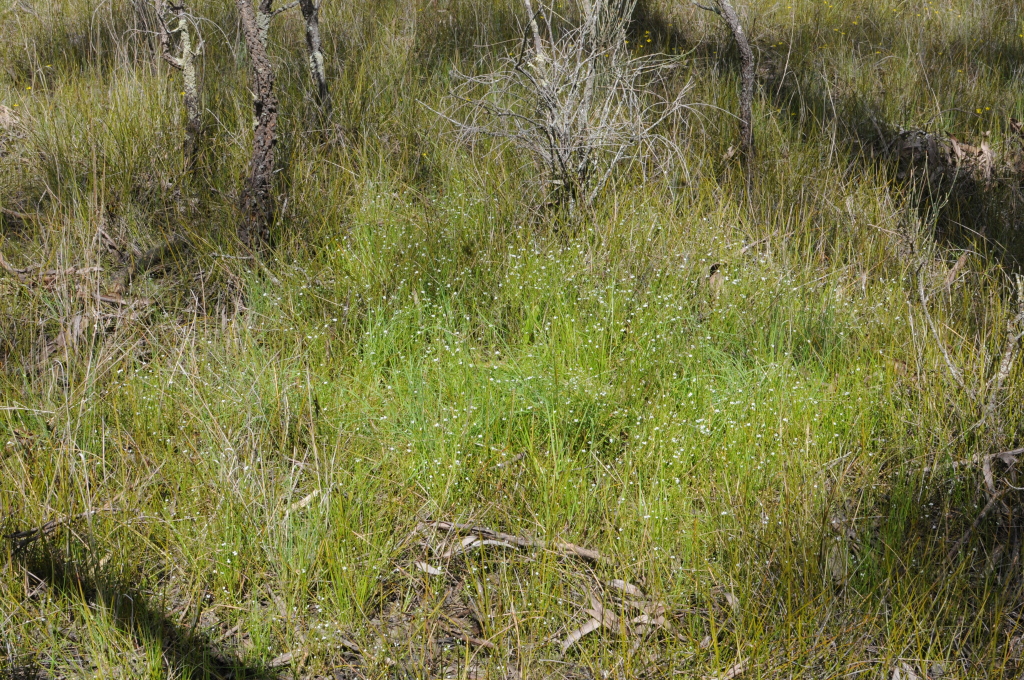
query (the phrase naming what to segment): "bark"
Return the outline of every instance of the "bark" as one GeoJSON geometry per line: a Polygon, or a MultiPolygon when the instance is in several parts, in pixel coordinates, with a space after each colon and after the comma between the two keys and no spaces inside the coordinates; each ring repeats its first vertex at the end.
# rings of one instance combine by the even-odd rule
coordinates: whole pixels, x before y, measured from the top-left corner
{"type": "Polygon", "coordinates": [[[193,168],[199,149],[199,139],[201,132],[201,114],[195,57],[199,56],[203,42],[193,35],[186,7],[182,4],[165,6],[162,0],[156,0],[159,29],[159,37],[162,58],[171,66],[182,73],[186,118],[184,151],[188,168],[193,168]],[[166,17],[169,12],[173,16],[176,24],[172,32],[177,34],[180,51],[180,57],[173,56],[171,44],[171,32],[166,25],[166,17]]]}
{"type": "Polygon", "coordinates": [[[253,147],[248,176],[244,183],[240,198],[241,219],[238,226],[237,234],[242,243],[250,247],[258,247],[269,242],[274,205],[272,188],[275,154],[278,103],[274,90],[274,74],[267,50],[267,38],[270,21],[273,15],[272,0],[260,0],[259,7],[254,7],[251,0],[235,0],[249,57],[254,119],[253,147]]]}
{"type": "Polygon", "coordinates": [[[741,147],[749,163],[753,161],[754,147],[752,104],[754,89],[755,72],[754,55],[752,49],[736,12],[729,0],[718,0],[718,9],[720,14],[726,22],[739,48],[741,59],[741,82],[739,122],[741,139],[741,147]]]}
{"type": "Polygon", "coordinates": [[[319,22],[319,8],[317,0],[299,0],[300,7],[306,25],[306,39],[309,56],[309,67],[312,80],[317,89],[317,102],[321,107],[326,118],[330,115],[331,107],[330,95],[325,72],[324,57],[322,50],[319,22]]]}

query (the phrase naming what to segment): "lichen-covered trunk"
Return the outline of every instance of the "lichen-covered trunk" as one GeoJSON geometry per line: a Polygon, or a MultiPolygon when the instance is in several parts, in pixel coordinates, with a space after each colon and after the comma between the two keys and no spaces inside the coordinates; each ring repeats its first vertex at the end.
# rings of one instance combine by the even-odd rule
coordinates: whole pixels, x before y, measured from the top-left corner
{"type": "Polygon", "coordinates": [[[316,0],[299,0],[300,7],[306,25],[306,39],[309,57],[309,67],[312,80],[317,90],[317,101],[324,113],[325,117],[330,115],[331,106],[330,95],[326,75],[324,58],[322,50],[319,22],[319,8],[316,0]]]}
{"type": "Polygon", "coordinates": [[[201,129],[201,114],[197,71],[195,61],[202,49],[202,41],[198,34],[192,34],[189,14],[184,4],[172,5],[168,8],[162,0],[156,0],[155,8],[159,29],[158,34],[162,58],[172,67],[182,73],[184,102],[186,112],[185,137],[184,148],[186,164],[189,169],[193,167],[199,150],[201,129]],[[179,36],[180,58],[172,55],[171,38],[172,33],[179,36]],[[169,9],[176,21],[176,26],[172,32],[167,28],[165,14],[169,9]]]}
{"type": "Polygon", "coordinates": [[[264,0],[259,8],[254,7],[250,0],[236,0],[243,34],[249,57],[254,120],[253,145],[248,176],[244,183],[240,197],[241,218],[237,230],[238,238],[248,247],[258,247],[269,242],[274,207],[272,184],[274,168],[278,104],[274,89],[274,73],[268,54],[266,41],[270,18],[269,3],[264,0]]]}
{"type": "Polygon", "coordinates": [[[189,31],[187,19],[181,11],[178,16],[179,28],[181,35],[181,47],[182,53],[181,60],[183,81],[184,101],[186,112],[185,140],[184,149],[187,166],[191,169],[195,165],[195,161],[199,151],[201,128],[200,105],[197,73],[195,63],[195,58],[198,54],[197,47],[193,45],[192,37],[189,31]]]}

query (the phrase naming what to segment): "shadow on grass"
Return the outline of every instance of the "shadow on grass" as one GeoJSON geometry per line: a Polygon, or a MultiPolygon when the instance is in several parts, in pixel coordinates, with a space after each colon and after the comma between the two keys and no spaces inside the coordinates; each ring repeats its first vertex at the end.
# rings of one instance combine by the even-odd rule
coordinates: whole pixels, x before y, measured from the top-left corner
{"type": "MultiPolygon", "coordinates": [[[[12,546],[12,564],[24,570],[27,586],[26,598],[36,597],[45,592],[52,598],[66,601],[69,607],[73,604],[85,604],[95,610],[104,610],[117,627],[129,635],[139,649],[159,649],[167,676],[197,680],[272,680],[278,677],[276,673],[264,667],[245,664],[229,651],[222,649],[211,634],[198,628],[198,616],[191,614],[181,617],[187,621],[182,623],[161,608],[135,586],[105,577],[101,569],[91,568],[66,558],[54,544],[40,540],[23,548],[12,546]]],[[[8,654],[15,652],[0,667],[0,680],[32,680],[54,677],[47,672],[45,659],[29,652],[7,649],[8,654]]]]}
{"type": "MultiPolygon", "coordinates": [[[[852,52],[851,61],[862,60],[876,52],[898,51],[909,44],[899,25],[878,8],[873,16],[862,17],[860,29],[845,42],[838,42],[836,31],[851,29],[840,18],[817,14],[805,17],[783,36],[751,30],[758,63],[758,87],[762,108],[775,110],[794,121],[799,135],[808,136],[834,129],[836,148],[846,153],[851,172],[880,166],[889,171],[895,186],[914,196],[922,218],[935,223],[937,238],[952,247],[984,247],[1007,266],[1019,270],[1024,264],[1024,179],[1021,175],[1024,139],[1011,133],[1009,116],[983,118],[971,108],[945,110],[921,132],[952,136],[979,146],[986,138],[986,127],[1002,133],[1006,143],[990,179],[981,180],[967,172],[936,171],[919,162],[921,157],[908,158],[901,141],[906,121],[891,119],[885,110],[888,95],[880,78],[874,88],[853,87],[827,78],[830,51],[852,52]],[[775,38],[786,39],[775,46],[775,38]]],[[[998,89],[1013,90],[1024,62],[1024,46],[1001,35],[989,36],[981,43],[948,38],[940,32],[916,35],[921,45],[920,73],[935,88],[953,87],[953,58],[966,59],[983,66],[998,89]]],[[[639,2],[632,31],[651,39],[656,49],[687,53],[700,68],[739,73],[739,53],[724,27],[714,39],[699,41],[649,1],[639,2]]],[[[756,28],[759,17],[753,16],[746,20],[756,28]]]]}

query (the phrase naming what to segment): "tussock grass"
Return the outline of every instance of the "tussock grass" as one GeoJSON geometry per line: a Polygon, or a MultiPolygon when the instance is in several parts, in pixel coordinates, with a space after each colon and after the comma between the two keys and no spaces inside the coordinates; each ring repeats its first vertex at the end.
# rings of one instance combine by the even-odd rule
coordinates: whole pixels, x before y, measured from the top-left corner
{"type": "Polygon", "coordinates": [[[204,150],[193,174],[185,175],[179,86],[154,53],[147,10],[124,3],[41,3],[0,15],[0,100],[20,121],[0,134],[0,248],[13,267],[103,268],[39,283],[0,278],[0,531],[6,534],[59,521],[46,536],[0,557],[0,630],[7,670],[37,668],[54,677],[444,677],[648,677],[717,675],[744,660],[746,677],[890,677],[896,665],[957,678],[1010,677],[1020,672],[1019,529],[993,513],[952,562],[945,555],[986,502],[976,470],[943,466],[1020,443],[1020,367],[1008,379],[996,428],[976,426],[980,405],[949,376],[944,350],[976,390],[991,376],[1011,311],[1018,176],[1004,163],[990,185],[937,186],[905,173],[884,147],[895,130],[918,128],[989,143],[1000,160],[1015,149],[1006,119],[1021,115],[1019,23],[1012,3],[752,3],[743,8],[761,68],[755,111],[759,158],[750,201],[740,167],[722,157],[735,140],[736,62],[723,27],[685,4],[646,2],[629,38],[636,50],[682,54],[677,83],[691,82],[695,105],[675,137],[684,159],[668,176],[647,181],[621,172],[585,219],[544,208],[529,159],[493,142],[464,145],[434,113],[454,86],[450,69],[484,73],[521,38],[517,2],[325,3],[322,21],[336,117],[322,122],[312,104],[299,17],[281,16],[270,33],[282,104],[277,241],[271,256],[253,260],[232,241],[235,202],[250,133],[244,54],[227,0],[195,3],[203,22],[204,150]],[[588,592],[615,577],[635,583],[674,612],[675,630],[635,641],[620,630],[593,633],[560,657],[557,642],[587,619],[588,592]],[[594,548],[606,558],[593,566],[546,551],[475,550],[443,562],[442,536],[416,528],[426,518],[460,521],[594,548]],[[123,270],[175,235],[190,242],[127,280],[123,270]],[[470,608],[480,615],[473,633],[496,649],[466,646],[452,630],[470,608]],[[44,351],[77,318],[90,321],[66,350],[44,351]],[[154,302],[132,309],[98,300],[120,281],[125,299],[154,302]],[[924,276],[938,333],[930,333],[917,292],[924,276]],[[438,577],[416,569],[417,560],[443,569],[438,577]]]}

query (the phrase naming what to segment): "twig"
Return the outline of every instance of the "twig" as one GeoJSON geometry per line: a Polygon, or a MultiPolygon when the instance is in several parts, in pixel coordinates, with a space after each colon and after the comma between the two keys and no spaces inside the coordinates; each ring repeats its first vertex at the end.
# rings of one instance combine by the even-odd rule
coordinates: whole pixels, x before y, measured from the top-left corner
{"type": "Polygon", "coordinates": [[[493,530],[488,528],[467,524],[463,524],[444,521],[428,520],[422,524],[443,531],[447,531],[465,534],[470,534],[501,541],[523,548],[552,549],[563,554],[578,557],[587,561],[596,563],[601,561],[602,557],[598,551],[581,547],[571,543],[561,542],[550,543],[543,540],[526,538],[493,530]]]}
{"type": "Polygon", "coordinates": [[[947,561],[952,561],[972,535],[977,529],[984,517],[999,503],[1001,499],[1010,489],[1004,489],[994,494],[978,515],[970,527],[957,541],[947,556],[947,561]]]}
{"type": "Polygon", "coordinates": [[[112,507],[105,507],[84,512],[74,516],[51,520],[40,526],[35,528],[5,535],[4,538],[11,541],[13,550],[17,552],[23,549],[36,540],[51,533],[58,528],[72,522],[90,517],[100,512],[113,512],[118,509],[112,507]]]}
{"type": "Polygon", "coordinates": [[[41,269],[41,265],[33,265],[23,268],[14,268],[0,252],[0,268],[16,278],[22,283],[29,283],[33,281],[44,286],[53,283],[58,277],[75,275],[80,276],[102,271],[101,267],[92,267],[56,269],[36,271],[41,269]]]}
{"type": "Polygon", "coordinates": [[[944,343],[939,336],[937,328],[928,308],[928,299],[925,292],[924,283],[924,279],[918,267],[918,287],[920,300],[925,317],[934,338],[942,353],[950,373],[953,378],[959,387],[974,396],[974,393],[966,387],[962,376],[949,354],[944,343]]]}
{"type": "Polygon", "coordinates": [[[289,10],[299,5],[299,0],[293,0],[293,1],[273,11],[270,15],[271,18],[275,17],[280,14],[289,10]]]}
{"type": "Polygon", "coordinates": [[[28,220],[38,220],[40,215],[36,214],[26,213],[14,210],[8,208],[0,207],[0,213],[16,219],[27,221],[28,220]]]}
{"type": "Polygon", "coordinates": [[[1005,382],[1011,372],[1019,351],[1019,344],[1024,334],[1024,277],[1016,275],[1016,291],[1019,310],[1017,314],[1007,320],[1006,333],[999,366],[996,374],[990,382],[989,397],[982,415],[981,423],[991,419],[999,405],[999,397],[1005,382]]]}

